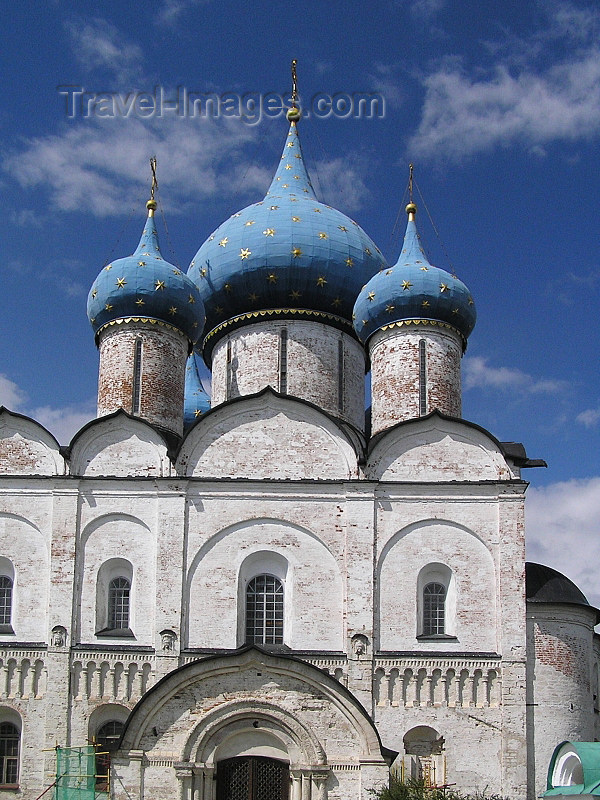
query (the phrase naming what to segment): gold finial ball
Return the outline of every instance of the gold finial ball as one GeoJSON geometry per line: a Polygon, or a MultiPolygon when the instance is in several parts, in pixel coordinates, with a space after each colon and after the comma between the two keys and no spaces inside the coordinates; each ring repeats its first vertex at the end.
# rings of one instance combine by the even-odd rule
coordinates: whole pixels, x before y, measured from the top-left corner
{"type": "Polygon", "coordinates": [[[292,123],[296,123],[300,120],[301,116],[301,112],[299,108],[294,106],[287,110],[286,116],[288,121],[292,123]]]}
{"type": "Polygon", "coordinates": [[[157,206],[157,202],[155,200],[151,199],[152,200],[148,200],[146,204],[146,208],[149,210],[156,210],[157,206]]]}
{"type": "Polygon", "coordinates": [[[413,202],[409,202],[411,203],[407,204],[405,210],[407,214],[416,214],[417,210],[417,206],[413,202]]]}

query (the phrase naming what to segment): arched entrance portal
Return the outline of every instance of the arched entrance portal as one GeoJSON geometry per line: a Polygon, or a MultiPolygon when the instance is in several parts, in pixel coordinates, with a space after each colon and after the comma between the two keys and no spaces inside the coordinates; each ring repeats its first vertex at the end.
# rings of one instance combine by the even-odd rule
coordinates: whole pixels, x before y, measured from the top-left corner
{"type": "Polygon", "coordinates": [[[290,782],[289,767],[287,763],[271,758],[256,756],[241,756],[218,762],[216,775],[217,783],[217,800],[288,800],[290,782]]]}

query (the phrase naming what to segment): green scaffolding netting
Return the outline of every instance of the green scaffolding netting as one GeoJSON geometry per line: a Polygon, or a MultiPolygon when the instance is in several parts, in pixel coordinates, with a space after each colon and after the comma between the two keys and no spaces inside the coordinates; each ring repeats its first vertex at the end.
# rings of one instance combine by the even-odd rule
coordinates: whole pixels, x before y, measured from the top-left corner
{"type": "Polygon", "coordinates": [[[105,799],[108,795],[108,761],[103,759],[94,745],[78,747],[56,747],[56,771],[55,800],[92,800],[99,797],[105,799]],[[106,770],[102,769],[104,761],[106,765],[106,770]],[[104,774],[98,774],[99,767],[104,774]]]}

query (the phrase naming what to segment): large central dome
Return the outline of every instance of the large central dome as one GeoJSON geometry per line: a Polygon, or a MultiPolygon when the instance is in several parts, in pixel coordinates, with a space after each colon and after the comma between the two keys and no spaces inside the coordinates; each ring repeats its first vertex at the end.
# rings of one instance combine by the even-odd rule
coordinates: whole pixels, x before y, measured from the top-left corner
{"type": "Polygon", "coordinates": [[[317,199],[304,163],[296,123],[292,122],[276,174],[264,199],[233,215],[216,230],[200,248],[190,266],[188,275],[198,287],[206,309],[207,319],[203,349],[207,362],[218,339],[233,328],[271,316],[275,319],[295,319],[312,318],[351,331],[353,305],[362,286],[386,264],[383,257],[374,243],[354,221],[317,199]]]}

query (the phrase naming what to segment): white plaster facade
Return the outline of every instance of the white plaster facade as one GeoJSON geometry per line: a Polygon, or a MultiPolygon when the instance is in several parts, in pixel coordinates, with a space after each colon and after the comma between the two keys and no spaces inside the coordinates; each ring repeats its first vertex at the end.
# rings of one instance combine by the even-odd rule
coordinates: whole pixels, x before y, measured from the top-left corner
{"type": "Polygon", "coordinates": [[[113,795],[155,797],[213,798],[219,759],[244,753],[276,758],[289,764],[292,798],[368,798],[369,789],[386,779],[388,750],[397,751],[408,776],[419,761],[438,772],[434,779],[468,790],[486,787],[513,799],[526,796],[528,773],[531,797],[541,788],[549,756],[557,740],[594,735],[597,658],[592,641],[596,612],[585,605],[536,604],[526,635],[523,505],[526,486],[518,459],[478,426],[435,413],[400,424],[372,440],[369,453],[357,431],[311,404],[267,390],[216,407],[191,429],[175,455],[156,428],[121,411],[88,423],[65,451],[35,422],[4,410],[0,416],[0,571],[14,577],[11,630],[0,634],[0,721],[13,721],[21,733],[18,795],[34,800],[48,783],[53,759],[43,748],[86,742],[108,721],[128,722],[122,747],[114,761],[113,795]],[[274,574],[284,586],[284,647],[269,653],[244,646],[245,587],[254,575],[274,574]],[[423,587],[430,579],[447,585],[445,635],[423,636],[423,587]],[[128,631],[110,631],[106,616],[107,584],[114,575],[126,575],[131,585],[128,631]]]}

